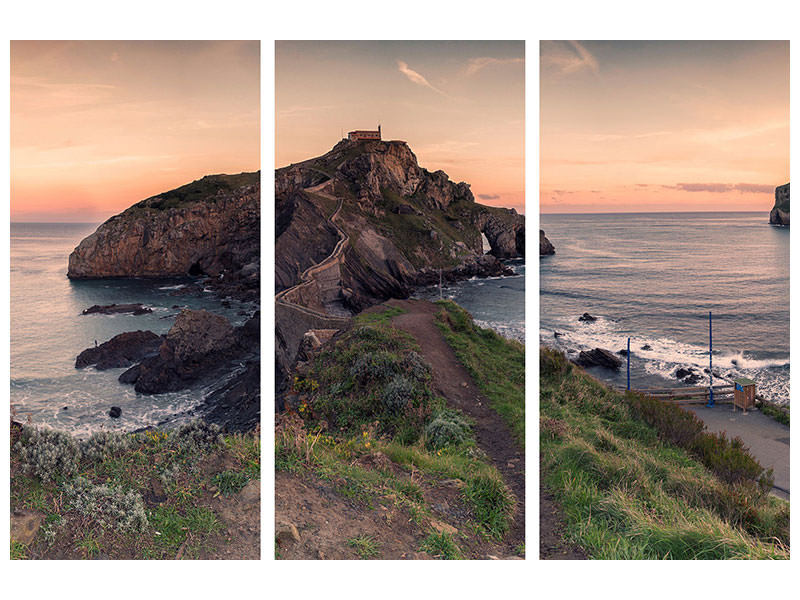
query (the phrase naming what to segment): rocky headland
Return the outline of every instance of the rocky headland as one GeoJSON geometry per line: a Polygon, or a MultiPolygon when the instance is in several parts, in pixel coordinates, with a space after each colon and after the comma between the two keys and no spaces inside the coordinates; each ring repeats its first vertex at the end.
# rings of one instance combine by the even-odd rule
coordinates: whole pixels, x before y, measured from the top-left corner
{"type": "MultiPolygon", "coordinates": [[[[255,303],[259,300],[260,272],[260,172],[235,175],[211,175],[171,191],[144,200],[108,220],[79,244],[70,255],[68,275],[71,279],[91,279],[131,277],[157,279],[184,277],[200,285],[186,285],[189,294],[196,288],[214,291],[217,296],[255,303]]],[[[204,402],[193,413],[233,431],[247,431],[258,425],[260,412],[259,372],[260,364],[259,313],[255,312],[243,325],[236,327],[224,317],[204,310],[182,310],[165,336],[159,336],[150,331],[126,332],[80,353],[76,359],[76,369],[94,365],[95,369],[128,368],[119,378],[121,383],[132,384],[139,394],[156,394],[187,389],[205,389],[204,402]]],[[[128,313],[143,314],[151,310],[138,304],[94,305],[83,311],[83,315],[128,313]]]]}
{"type": "Polygon", "coordinates": [[[775,202],[770,214],[769,220],[770,224],[782,226],[790,226],[790,183],[782,185],[775,188],[775,202]]]}
{"type": "Polygon", "coordinates": [[[260,172],[234,175],[210,175],[181,187],[141,201],[101,224],[95,232],[83,240],[69,256],[68,276],[72,279],[91,279],[120,277],[161,278],[187,276],[208,276],[229,292],[256,300],[259,284],[260,262],[260,172]]]}
{"type": "Polygon", "coordinates": [[[349,316],[391,298],[407,298],[415,287],[446,281],[511,273],[501,260],[525,256],[525,218],[513,210],[476,204],[469,184],[452,182],[443,170],[432,172],[420,167],[410,147],[404,141],[342,141],[325,155],[276,170],[276,358],[280,380],[289,374],[305,332],[314,329],[340,329],[349,316]],[[484,253],[483,239],[487,240],[491,251],[484,253]]]}

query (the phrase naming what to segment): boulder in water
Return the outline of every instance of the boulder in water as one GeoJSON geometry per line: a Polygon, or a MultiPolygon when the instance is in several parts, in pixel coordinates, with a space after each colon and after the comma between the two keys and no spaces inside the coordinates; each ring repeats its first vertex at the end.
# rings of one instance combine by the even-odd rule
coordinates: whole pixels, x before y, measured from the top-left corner
{"type": "Polygon", "coordinates": [[[613,370],[619,370],[622,365],[622,361],[613,353],[605,349],[599,348],[589,351],[581,351],[575,362],[580,366],[585,367],[593,367],[597,366],[613,370]]]}
{"type": "Polygon", "coordinates": [[[587,312],[586,312],[581,316],[580,316],[578,320],[584,322],[593,322],[597,320],[597,318],[591,315],[587,312]]]}

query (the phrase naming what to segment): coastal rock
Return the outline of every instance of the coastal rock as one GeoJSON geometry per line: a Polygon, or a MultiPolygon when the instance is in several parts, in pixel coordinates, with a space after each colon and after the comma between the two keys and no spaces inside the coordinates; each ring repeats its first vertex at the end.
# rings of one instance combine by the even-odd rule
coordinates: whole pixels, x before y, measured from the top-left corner
{"type": "Polygon", "coordinates": [[[113,418],[117,418],[121,417],[122,412],[121,408],[116,406],[112,406],[109,412],[109,416],[113,418]]]}
{"type": "Polygon", "coordinates": [[[790,183],[775,188],[775,202],[770,214],[769,223],[775,225],[786,226],[790,226],[790,183]]]}
{"type": "Polygon", "coordinates": [[[177,317],[173,326],[163,339],[157,354],[146,358],[120,375],[120,383],[134,384],[136,391],[142,393],[160,393],[179,390],[195,386],[208,386],[212,389],[205,394],[202,405],[197,408],[197,413],[208,422],[217,424],[232,432],[250,431],[260,423],[260,312],[258,311],[240,327],[234,328],[226,318],[205,311],[185,310],[177,317]]]}
{"type": "Polygon", "coordinates": [[[546,236],[544,231],[540,229],[540,256],[551,255],[555,255],[555,248],[546,236]]]}
{"type": "Polygon", "coordinates": [[[236,341],[233,327],[227,319],[204,310],[187,310],[180,313],[160,346],[157,355],[146,358],[119,377],[122,383],[134,383],[136,391],[142,393],[160,393],[182,389],[201,378],[206,372],[214,370],[231,358],[236,341]]]}
{"type": "Polygon", "coordinates": [[[581,351],[575,362],[580,366],[585,367],[593,367],[597,366],[613,370],[619,370],[622,365],[622,361],[613,353],[605,349],[600,348],[596,348],[590,351],[581,351]]]}
{"type": "Polygon", "coordinates": [[[593,316],[586,312],[578,318],[579,321],[584,322],[593,322],[597,320],[597,318],[593,316]]]}
{"type": "Polygon", "coordinates": [[[76,359],[75,368],[82,368],[92,365],[98,370],[127,367],[158,351],[162,338],[151,331],[140,331],[126,332],[118,335],[96,347],[91,347],[81,352],[76,359]]]}
{"type": "Polygon", "coordinates": [[[152,309],[145,307],[141,304],[112,304],[108,305],[94,305],[82,311],[81,315],[100,314],[106,315],[117,314],[130,313],[136,316],[144,314],[152,313],[152,309]]]}
{"type": "Polygon", "coordinates": [[[217,278],[220,274],[235,273],[259,257],[259,183],[260,173],[256,172],[236,175],[211,175],[166,193],[143,200],[120,214],[110,218],[75,248],[69,258],[68,276],[73,279],[87,279],[111,277],[145,277],[156,278],[191,275],[209,275],[217,278]]]}
{"type": "Polygon", "coordinates": [[[700,374],[692,367],[684,368],[682,367],[677,369],[675,373],[675,377],[680,380],[689,385],[694,385],[700,381],[700,374]]]}

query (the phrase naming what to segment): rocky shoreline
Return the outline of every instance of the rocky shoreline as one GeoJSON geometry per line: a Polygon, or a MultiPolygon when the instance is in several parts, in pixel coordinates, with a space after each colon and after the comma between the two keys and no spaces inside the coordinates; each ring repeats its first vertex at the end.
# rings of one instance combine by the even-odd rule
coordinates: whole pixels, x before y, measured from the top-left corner
{"type": "MultiPolygon", "coordinates": [[[[166,279],[187,278],[172,295],[215,296],[229,309],[233,300],[257,308],[243,307],[238,314],[250,317],[237,328],[226,318],[204,310],[182,310],[167,333],[160,336],[150,331],[124,332],[79,353],[74,367],[102,369],[127,368],[119,377],[119,383],[133,385],[138,394],[158,394],[183,390],[210,389],[199,406],[191,411],[191,417],[199,416],[230,431],[250,431],[260,422],[260,316],[259,173],[210,176],[141,202],[109,220],[81,242],[70,256],[68,276],[72,279],[90,279],[138,277],[152,279],[155,284],[166,279]]],[[[82,314],[147,314],[153,310],[138,303],[89,306],[82,314]]],[[[111,418],[119,418],[122,409],[112,406],[111,418]]]]}

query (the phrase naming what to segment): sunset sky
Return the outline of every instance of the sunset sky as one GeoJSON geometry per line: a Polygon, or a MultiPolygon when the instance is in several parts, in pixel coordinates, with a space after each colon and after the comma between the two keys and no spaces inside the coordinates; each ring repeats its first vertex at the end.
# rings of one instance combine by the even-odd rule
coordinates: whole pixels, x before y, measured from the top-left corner
{"type": "Polygon", "coordinates": [[[179,186],[209,174],[259,170],[260,126],[259,42],[24,42],[11,43],[11,221],[50,221],[99,222],[142,199],[179,186]]]}
{"type": "Polygon", "coordinates": [[[468,182],[478,202],[524,210],[524,42],[298,42],[276,42],[276,166],[280,167],[326,153],[350,130],[382,128],[383,138],[406,140],[422,166],[432,171],[442,168],[453,180],[468,182]]]}
{"type": "Polygon", "coordinates": [[[774,188],[789,181],[789,42],[541,42],[540,205],[541,213],[703,211],[769,211],[774,201],[774,188]]]}

